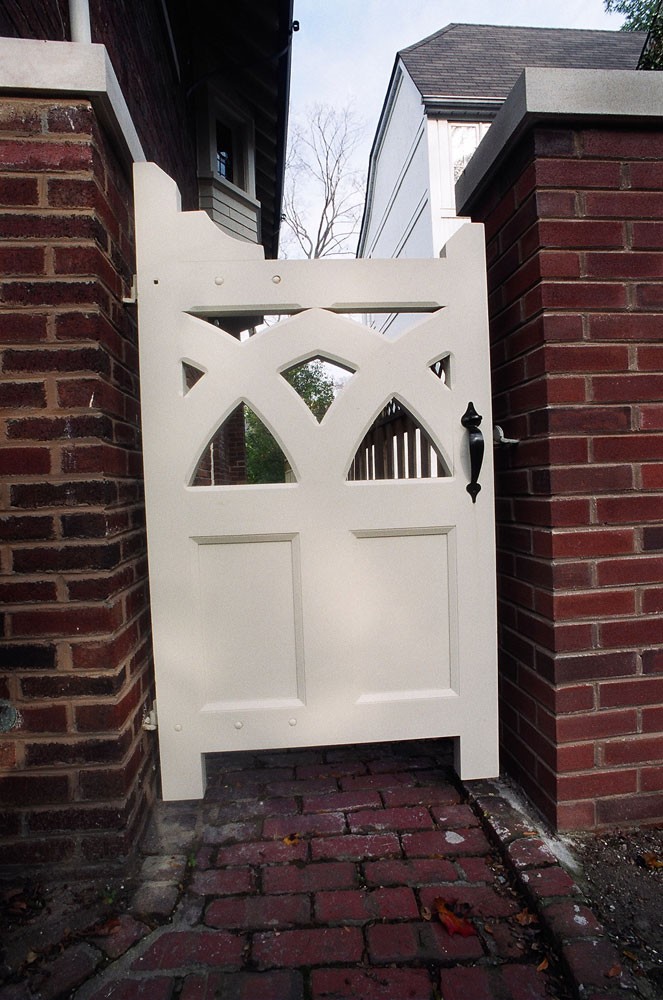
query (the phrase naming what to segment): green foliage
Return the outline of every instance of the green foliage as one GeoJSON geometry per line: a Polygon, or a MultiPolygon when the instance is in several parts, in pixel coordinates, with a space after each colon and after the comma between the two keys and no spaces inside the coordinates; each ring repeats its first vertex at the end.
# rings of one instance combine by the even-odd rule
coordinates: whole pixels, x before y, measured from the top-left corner
{"type": "Polygon", "coordinates": [[[245,406],[245,438],[247,482],[253,484],[285,482],[285,459],[282,451],[273,436],[253,411],[245,406]]]}
{"type": "Polygon", "coordinates": [[[636,31],[649,31],[652,24],[661,6],[660,0],[604,0],[605,11],[624,14],[626,18],[621,30],[636,31]]]}
{"type": "MultiPolygon", "coordinates": [[[[245,433],[247,480],[253,484],[285,482],[287,472],[285,456],[273,436],[251,409],[245,408],[245,433]]],[[[285,377],[305,401],[317,419],[321,420],[334,399],[334,383],[320,361],[312,361],[298,366],[285,373],[285,377]]]]}
{"type": "Polygon", "coordinates": [[[325,370],[321,361],[315,360],[296,367],[284,373],[284,376],[307,404],[318,421],[321,421],[334,399],[335,392],[333,380],[325,370]]]}
{"type": "Polygon", "coordinates": [[[604,0],[604,6],[607,12],[612,12],[624,14],[625,20],[621,30],[649,32],[647,42],[639,61],[638,69],[647,70],[663,70],[663,0],[604,0]]]}

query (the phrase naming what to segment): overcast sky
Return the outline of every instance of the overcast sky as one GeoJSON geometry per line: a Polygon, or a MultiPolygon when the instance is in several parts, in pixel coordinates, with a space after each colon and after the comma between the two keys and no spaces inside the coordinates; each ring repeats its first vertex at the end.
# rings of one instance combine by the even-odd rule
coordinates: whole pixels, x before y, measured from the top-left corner
{"type": "Polygon", "coordinates": [[[293,36],[291,95],[291,116],[298,117],[313,103],[329,103],[341,107],[353,102],[358,113],[366,121],[366,136],[358,165],[366,169],[369,151],[397,51],[424,38],[452,22],[616,30],[622,25],[623,16],[605,14],[601,0],[438,0],[295,0],[294,16],[300,23],[300,31],[293,36]]]}

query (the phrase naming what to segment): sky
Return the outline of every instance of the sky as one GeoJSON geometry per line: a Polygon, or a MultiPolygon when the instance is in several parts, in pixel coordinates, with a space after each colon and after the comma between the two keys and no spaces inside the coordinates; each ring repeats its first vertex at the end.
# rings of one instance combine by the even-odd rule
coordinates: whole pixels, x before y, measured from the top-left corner
{"type": "Polygon", "coordinates": [[[300,23],[300,30],[293,36],[290,116],[295,119],[305,115],[306,108],[319,102],[339,107],[354,104],[356,111],[366,124],[365,137],[357,153],[356,165],[364,171],[397,51],[424,38],[452,22],[618,30],[623,22],[623,16],[604,13],[603,0],[462,0],[347,0],[295,0],[294,16],[300,23]]]}

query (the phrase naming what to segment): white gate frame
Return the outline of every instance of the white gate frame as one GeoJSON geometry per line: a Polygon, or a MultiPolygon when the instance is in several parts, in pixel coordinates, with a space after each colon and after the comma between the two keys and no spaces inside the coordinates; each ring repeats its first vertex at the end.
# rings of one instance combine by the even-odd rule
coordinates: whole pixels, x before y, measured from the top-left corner
{"type": "MultiPolygon", "coordinates": [[[[337,261],[265,260],[262,247],[228,237],[201,211],[182,213],[176,184],[153,163],[134,165],[141,393],[149,568],[164,798],[196,798],[204,793],[203,753],[221,750],[310,745],[320,742],[359,742],[380,739],[456,736],[456,768],[463,779],[492,776],[498,773],[495,567],[490,394],[485,263],[483,227],[467,223],[449,240],[444,258],[436,260],[349,260],[337,261]],[[414,348],[424,353],[422,414],[441,406],[454,435],[440,446],[452,472],[445,488],[458,509],[463,551],[458,552],[447,526],[430,525],[430,515],[414,515],[417,527],[400,532],[445,539],[442,552],[456,578],[457,599],[448,624],[450,646],[455,648],[447,692],[421,690],[388,715],[389,696],[376,696],[364,723],[347,708],[347,730],[324,727],[319,713],[307,724],[302,684],[288,704],[273,704],[266,733],[251,736],[239,708],[219,725],[220,712],[205,711],[197,672],[202,649],[189,626],[196,609],[194,560],[186,547],[206,550],[224,534],[224,522],[238,506],[225,487],[215,488],[205,528],[193,533],[185,517],[190,504],[192,463],[200,441],[216,426],[208,416],[186,424],[182,363],[202,364],[185,338],[189,328],[212,353],[252,347],[254,338],[244,346],[196,317],[297,314],[319,309],[320,354],[331,355],[324,347],[326,325],[338,326],[346,342],[382,344],[385,338],[350,321],[331,318],[328,313],[432,313],[442,318],[442,329],[455,336],[461,361],[450,393],[434,384],[425,367],[435,360],[440,330],[432,319],[390,346],[391,361],[382,366],[397,395],[399,367],[414,348]],[[477,499],[464,492],[471,476],[467,430],[459,424],[470,400],[482,414],[488,440],[477,499]],[[430,707],[440,705],[440,724],[430,707]]],[[[287,335],[291,338],[292,365],[310,355],[296,319],[284,331],[271,331],[280,372],[289,360],[287,335]]],[[[342,416],[294,432],[294,453],[310,455],[313,435],[344,431],[342,416]]],[[[356,538],[376,538],[396,535],[386,514],[375,511],[375,527],[353,531],[356,538]]],[[[296,546],[291,525],[263,537],[296,546]]],[[[260,537],[259,517],[231,541],[260,537]]],[[[401,519],[406,517],[411,495],[401,487],[401,519]]],[[[325,456],[316,458],[321,477],[325,476],[325,456]]],[[[255,393],[268,392],[267,375],[255,393]]],[[[372,511],[364,484],[367,517],[372,511]]],[[[337,359],[351,359],[352,347],[337,359]]],[[[415,487],[418,497],[431,488],[415,487]]]]}

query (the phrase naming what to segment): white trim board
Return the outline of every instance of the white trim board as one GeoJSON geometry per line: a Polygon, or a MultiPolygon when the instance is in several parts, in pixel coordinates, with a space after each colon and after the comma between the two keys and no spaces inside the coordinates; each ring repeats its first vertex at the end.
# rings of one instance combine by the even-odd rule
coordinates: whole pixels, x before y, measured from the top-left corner
{"type": "Polygon", "coordinates": [[[0,38],[0,94],[15,93],[37,96],[63,96],[89,99],[100,118],[118,142],[124,155],[130,161],[145,161],[146,157],[119,83],[104,45],[14,38],[0,38]]]}

